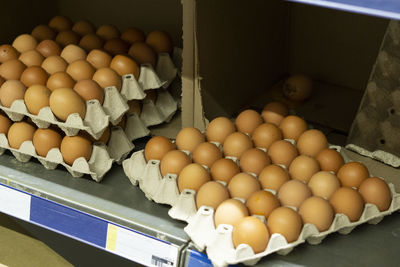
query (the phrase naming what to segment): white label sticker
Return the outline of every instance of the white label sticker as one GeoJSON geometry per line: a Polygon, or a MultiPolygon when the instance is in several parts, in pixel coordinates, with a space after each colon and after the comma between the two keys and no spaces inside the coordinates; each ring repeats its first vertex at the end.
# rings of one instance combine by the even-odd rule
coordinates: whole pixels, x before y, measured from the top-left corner
{"type": "Polygon", "coordinates": [[[108,226],[107,243],[105,248],[117,254],[147,266],[169,267],[177,265],[178,253],[178,247],[138,233],[110,224],[108,226]]]}
{"type": "Polygon", "coordinates": [[[18,218],[24,220],[29,221],[30,217],[30,212],[31,196],[29,195],[13,189],[0,185],[0,211],[7,214],[18,218]]]}

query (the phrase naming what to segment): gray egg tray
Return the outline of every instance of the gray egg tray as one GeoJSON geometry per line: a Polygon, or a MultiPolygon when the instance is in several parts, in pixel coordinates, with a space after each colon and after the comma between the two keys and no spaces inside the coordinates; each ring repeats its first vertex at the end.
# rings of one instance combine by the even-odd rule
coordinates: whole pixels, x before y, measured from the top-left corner
{"type": "MultiPolygon", "coordinates": [[[[214,266],[226,266],[230,264],[234,264],[243,263],[247,265],[254,265],[263,257],[276,252],[281,255],[285,255],[291,252],[296,246],[305,242],[312,244],[319,244],[329,234],[336,232],[343,234],[348,234],[357,226],[364,223],[377,224],[386,216],[400,209],[400,194],[395,192],[393,184],[389,184],[392,196],[392,202],[390,208],[386,211],[380,212],[374,204],[366,204],[363,213],[359,220],[355,222],[351,222],[347,216],[343,214],[336,214],[333,222],[329,229],[323,232],[319,232],[315,225],[306,223],[303,227],[299,237],[296,241],[288,243],[282,235],[278,234],[271,235],[267,248],[263,252],[255,254],[251,247],[246,244],[241,244],[235,248],[233,244],[232,237],[233,225],[222,224],[215,228],[214,221],[214,209],[211,207],[203,206],[197,210],[195,198],[196,196],[196,191],[186,189],[179,193],[176,174],[168,174],[163,177],[160,172],[160,160],[151,160],[147,163],[144,156],[144,150],[135,152],[129,159],[124,160],[122,164],[125,173],[133,185],[139,185],[140,189],[144,192],[147,198],[161,204],[167,204],[172,206],[168,213],[172,218],[189,223],[184,229],[189,236],[196,247],[200,251],[206,250],[208,256],[214,266]]],[[[337,146],[329,146],[333,148],[341,152],[341,147],[337,146]]],[[[345,154],[341,153],[347,163],[349,161],[345,154]]],[[[238,159],[231,157],[227,157],[232,159],[238,164],[238,159]]],[[[264,221],[266,219],[260,216],[254,216],[264,221]]],[[[221,149],[221,147],[217,142],[215,144],[221,149]]],[[[295,143],[293,140],[287,140],[295,143]]],[[[275,194],[276,192],[268,190],[275,194]]]]}

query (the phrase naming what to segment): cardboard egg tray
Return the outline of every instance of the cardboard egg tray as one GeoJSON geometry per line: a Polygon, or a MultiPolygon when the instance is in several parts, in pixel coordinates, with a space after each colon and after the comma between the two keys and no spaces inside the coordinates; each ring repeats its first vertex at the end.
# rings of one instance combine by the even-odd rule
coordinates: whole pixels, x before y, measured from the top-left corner
{"type": "MultiPolygon", "coordinates": [[[[144,192],[147,198],[161,204],[167,204],[172,206],[168,213],[172,218],[188,222],[188,224],[184,229],[198,250],[202,251],[206,249],[207,254],[209,258],[215,266],[226,266],[230,264],[234,264],[243,263],[247,265],[254,265],[263,257],[276,252],[281,255],[285,255],[291,252],[295,246],[305,242],[312,244],[318,244],[330,233],[337,232],[344,234],[350,233],[356,226],[367,222],[371,224],[377,224],[386,216],[400,209],[400,194],[395,192],[393,184],[389,184],[392,196],[392,201],[389,209],[381,213],[374,204],[366,204],[359,220],[355,222],[351,222],[347,216],[343,214],[336,214],[333,222],[329,229],[320,233],[314,224],[305,224],[297,240],[289,244],[281,234],[271,234],[267,248],[263,252],[255,254],[250,246],[246,244],[242,244],[235,248],[233,244],[232,237],[233,226],[222,224],[215,228],[214,221],[214,209],[211,207],[203,206],[197,210],[195,198],[196,191],[186,189],[179,193],[176,174],[168,174],[163,177],[160,172],[160,160],[151,160],[146,163],[143,150],[135,152],[129,159],[123,161],[123,169],[133,185],[139,185],[140,189],[144,192]]],[[[337,146],[329,146],[341,152],[341,148],[337,146]]],[[[345,154],[341,153],[346,162],[349,161],[345,154]]],[[[261,216],[256,216],[264,221],[266,219],[261,216]]],[[[237,159],[231,158],[237,163],[237,159]]],[[[217,146],[221,147],[217,142],[217,146]]]]}

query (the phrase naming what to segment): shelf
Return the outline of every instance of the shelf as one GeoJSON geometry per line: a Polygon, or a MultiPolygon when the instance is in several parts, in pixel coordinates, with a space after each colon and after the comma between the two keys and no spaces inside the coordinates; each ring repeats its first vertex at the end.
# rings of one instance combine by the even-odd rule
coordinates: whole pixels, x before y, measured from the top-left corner
{"type": "Polygon", "coordinates": [[[167,214],[169,207],[157,204],[146,199],[138,187],[131,185],[121,166],[114,166],[101,183],[97,183],[87,178],[74,178],[62,168],[54,170],[46,170],[40,163],[33,160],[27,163],[20,163],[12,156],[6,153],[0,157],[0,211],[7,214],[51,230],[113,253],[144,265],[154,265],[163,263],[169,266],[178,266],[181,253],[189,241],[188,237],[183,230],[184,224],[170,218],[167,214]]]}
{"type": "Polygon", "coordinates": [[[400,19],[400,1],[396,0],[382,0],[378,1],[374,0],[288,0],[286,1],[293,2],[314,5],[318,6],[346,11],[351,12],[369,15],[381,17],[398,20],[400,19]]]}

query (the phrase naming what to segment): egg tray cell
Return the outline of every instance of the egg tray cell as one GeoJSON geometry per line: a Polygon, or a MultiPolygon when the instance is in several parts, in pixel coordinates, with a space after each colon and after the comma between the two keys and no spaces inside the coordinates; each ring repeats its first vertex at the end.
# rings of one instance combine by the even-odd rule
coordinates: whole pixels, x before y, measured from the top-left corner
{"type": "MultiPolygon", "coordinates": [[[[267,248],[263,252],[255,254],[251,247],[246,244],[241,244],[235,248],[233,244],[232,237],[233,225],[222,224],[215,228],[214,221],[214,209],[211,207],[203,206],[197,210],[195,198],[196,194],[195,190],[184,189],[180,194],[177,184],[177,174],[168,174],[163,177],[160,172],[160,160],[151,160],[146,162],[144,155],[144,150],[135,152],[129,159],[124,160],[122,164],[125,173],[133,185],[138,185],[148,199],[161,204],[167,204],[172,206],[168,213],[172,218],[189,223],[184,229],[191,239],[197,249],[201,251],[206,250],[208,256],[214,266],[226,266],[230,264],[234,264],[243,263],[247,265],[254,265],[263,257],[276,252],[281,255],[285,255],[291,252],[294,247],[307,241],[309,244],[319,244],[329,234],[336,232],[343,234],[349,234],[356,226],[367,222],[371,224],[377,224],[386,216],[400,209],[400,194],[395,191],[393,184],[389,184],[392,196],[392,201],[388,210],[380,212],[376,206],[372,204],[366,204],[359,220],[355,222],[351,222],[347,216],[343,214],[336,214],[333,222],[329,229],[320,233],[314,224],[305,224],[297,240],[289,244],[281,234],[271,234],[267,248]]],[[[330,148],[334,148],[340,152],[341,148],[337,146],[330,146],[330,148]]],[[[343,153],[341,153],[347,163],[349,161],[343,153]]],[[[265,221],[265,217],[255,216],[265,221]]],[[[231,158],[233,160],[238,163],[237,159],[231,158]]],[[[221,147],[217,142],[217,146],[221,147]]]]}
{"type": "MultiPolygon", "coordinates": [[[[15,100],[9,108],[0,105],[0,109],[4,111],[12,121],[20,121],[26,116],[30,118],[39,128],[47,128],[51,125],[56,125],[64,131],[66,135],[71,136],[77,135],[80,130],[85,131],[91,135],[94,139],[99,139],[109,124],[116,125],[119,123],[129,108],[127,101],[135,99],[140,100],[144,99],[146,95],[145,91],[150,89],[167,88],[177,75],[177,69],[168,53],[159,53],[157,64],[155,71],[150,64],[142,64],[140,68],[140,73],[139,80],[135,79],[134,75],[130,74],[122,76],[122,87],[120,93],[115,86],[104,88],[105,92],[104,102],[102,106],[98,100],[90,100],[86,102],[86,114],[84,120],[77,114],[70,114],[65,122],[59,121],[55,116],[49,107],[44,107],[39,111],[38,115],[34,115],[29,112],[23,100],[15,100]]],[[[146,105],[144,114],[141,117],[145,126],[155,125],[163,122],[169,119],[176,110],[171,112],[171,104],[167,108],[156,106],[157,110],[151,111],[152,105],[146,105]]],[[[165,98],[159,103],[166,103],[165,95],[167,91],[160,89],[165,92],[160,96],[165,98]]],[[[180,50],[175,49],[177,54],[180,50]]],[[[168,98],[171,102],[172,97],[168,98]]]]}

